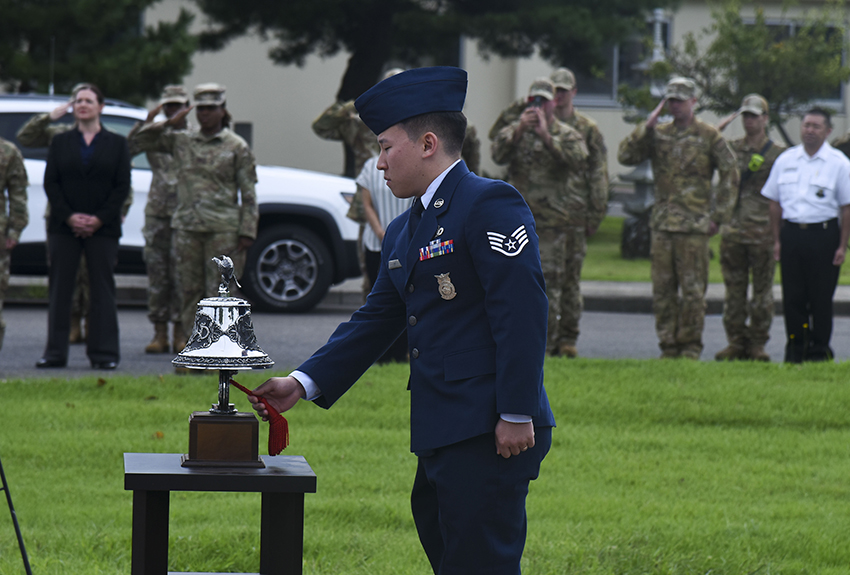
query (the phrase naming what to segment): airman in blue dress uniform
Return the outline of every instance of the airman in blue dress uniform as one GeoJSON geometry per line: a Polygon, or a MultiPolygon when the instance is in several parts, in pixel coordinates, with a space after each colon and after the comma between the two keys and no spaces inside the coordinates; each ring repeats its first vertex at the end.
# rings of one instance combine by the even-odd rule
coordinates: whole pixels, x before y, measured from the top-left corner
{"type": "MultiPolygon", "coordinates": [[[[550,448],[554,419],[542,384],[548,308],[533,217],[521,195],[508,183],[477,177],[459,160],[466,124],[462,111],[467,85],[466,72],[458,68],[438,67],[409,70],[379,83],[355,101],[360,116],[377,136],[382,149],[378,164],[395,196],[415,198],[413,207],[389,224],[383,243],[380,272],[366,303],[335,331],[328,342],[288,378],[272,378],[254,391],[283,412],[303,398],[329,409],[383,353],[406,327],[410,341],[411,449],[419,458],[411,499],[414,518],[423,546],[436,575],[519,574],[526,532],[525,500],[530,480],[537,477],[542,460],[550,448]]],[[[261,416],[269,417],[261,403],[254,403],[261,416]]]]}

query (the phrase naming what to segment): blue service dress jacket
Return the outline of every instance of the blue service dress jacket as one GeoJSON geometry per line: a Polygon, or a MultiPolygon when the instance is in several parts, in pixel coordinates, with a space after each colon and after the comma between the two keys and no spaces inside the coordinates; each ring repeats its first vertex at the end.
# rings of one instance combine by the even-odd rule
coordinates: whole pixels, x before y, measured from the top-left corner
{"type": "Polygon", "coordinates": [[[536,426],[555,425],[543,384],[543,377],[548,307],[533,217],[521,194],[504,182],[477,177],[461,162],[446,175],[412,236],[409,227],[409,210],[389,224],[382,246],[381,269],[365,304],[334,332],[328,342],[298,369],[313,378],[322,395],[314,401],[326,409],[336,402],[407,328],[410,356],[411,451],[424,452],[494,431],[501,413],[531,415],[536,426]]]}

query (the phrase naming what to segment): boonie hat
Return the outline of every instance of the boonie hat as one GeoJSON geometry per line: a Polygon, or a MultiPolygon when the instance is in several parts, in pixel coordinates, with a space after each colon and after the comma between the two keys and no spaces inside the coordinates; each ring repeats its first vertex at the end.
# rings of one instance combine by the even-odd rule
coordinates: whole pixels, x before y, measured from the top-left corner
{"type": "Polygon", "coordinates": [[[225,87],[216,83],[204,83],[196,86],[193,93],[193,98],[196,106],[219,106],[225,104],[226,100],[225,93],[225,87]]]}
{"type": "Polygon", "coordinates": [[[669,99],[688,100],[696,96],[696,86],[693,80],[685,77],[675,77],[668,82],[665,91],[665,97],[669,99]]]}
{"type": "Polygon", "coordinates": [[[769,109],[768,102],[761,95],[753,93],[744,97],[739,111],[742,113],[749,113],[757,115],[762,115],[768,113],[769,109]]]}
{"type": "Polygon", "coordinates": [[[398,123],[418,115],[436,112],[461,112],[465,101],[467,85],[467,72],[459,68],[442,66],[412,69],[399,73],[376,84],[355,100],[355,106],[362,120],[372,132],[377,135],[398,123]]]}
{"type": "Polygon", "coordinates": [[[544,98],[551,101],[554,97],[555,86],[549,78],[541,77],[534,80],[530,87],[528,97],[530,99],[539,96],[544,98]]]}
{"type": "Polygon", "coordinates": [[[159,104],[163,105],[171,103],[184,104],[188,104],[189,98],[187,91],[183,86],[177,85],[168,85],[163,88],[159,104]]]}
{"type": "Polygon", "coordinates": [[[567,68],[559,68],[550,74],[550,79],[556,88],[560,88],[568,91],[573,89],[576,85],[576,80],[572,71],[567,68]]]}

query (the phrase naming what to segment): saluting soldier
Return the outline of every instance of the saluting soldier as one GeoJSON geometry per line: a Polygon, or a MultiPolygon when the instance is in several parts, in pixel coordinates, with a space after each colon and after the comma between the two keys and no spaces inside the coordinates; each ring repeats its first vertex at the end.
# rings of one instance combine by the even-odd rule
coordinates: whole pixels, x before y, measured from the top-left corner
{"type": "Polygon", "coordinates": [[[735,206],[739,177],[735,154],[717,129],[695,117],[696,87],[692,79],[677,77],[668,81],[664,97],[645,122],[638,125],[631,135],[620,143],[618,158],[623,165],[636,165],[647,159],[651,160],[655,182],[655,201],[651,216],[651,268],[656,329],[663,358],[681,357],[698,360],[703,348],[702,337],[706,304],[705,295],[708,279],[709,252],[708,241],[731,216],[735,206]],[[657,124],[665,104],[673,118],[671,123],[657,124]],[[716,171],[719,176],[717,186],[712,189],[712,177],[716,171]]]}
{"type": "Polygon", "coordinates": [[[771,361],[764,348],[768,339],[774,312],[773,284],[776,265],[773,258],[773,246],[769,215],[770,200],[761,195],[761,190],[767,180],[775,160],[785,150],[784,146],[772,142],[768,136],[769,110],[767,101],[760,94],[750,94],[744,97],[741,108],[718,125],[721,131],[736,117],[741,115],[745,137],[729,142],[736,155],[740,173],[739,196],[731,220],[721,227],[720,262],[725,285],[725,296],[723,320],[728,346],[715,355],[716,360],[734,360],[751,359],[761,361],[771,361]],[[747,296],[750,273],[752,276],[752,296],[748,303],[747,296]]]}
{"type": "MultiPolygon", "coordinates": [[[[179,165],[172,154],[148,151],[146,155],[152,171],[152,178],[145,210],[145,221],[143,232],[145,240],[144,257],[148,278],[148,318],[154,326],[154,338],[145,348],[145,353],[179,353],[182,349],[177,347],[188,339],[180,319],[179,296],[176,283],[176,265],[173,249],[171,220],[177,203],[177,186],[180,174],[179,165]],[[168,325],[170,321],[173,325],[173,346],[169,347],[168,325]]],[[[169,119],[189,106],[189,96],[184,86],[170,85],[164,88],[158,106],[151,110],[146,121],[150,124],[161,111],[169,119]]],[[[144,124],[139,122],[128,135],[131,156],[138,152],[135,146],[135,135],[144,124]]],[[[183,130],[188,128],[185,118],[171,129],[183,130]]]]}
{"type": "Polygon", "coordinates": [[[28,181],[22,155],[18,149],[10,142],[0,137],[0,204],[2,208],[0,212],[0,349],[2,349],[6,325],[3,319],[2,310],[9,281],[11,253],[18,242],[21,233],[28,223],[27,196],[27,189],[28,181]]]}
{"type": "MultiPolygon", "coordinates": [[[[193,93],[199,129],[190,131],[168,129],[179,125],[192,108],[184,109],[162,122],[145,124],[135,135],[134,144],[140,150],[169,153],[174,156],[180,175],[177,186],[177,202],[171,221],[181,306],[180,321],[183,326],[193,325],[198,301],[203,298],[216,296],[221,277],[211,257],[225,254],[233,260],[236,278],[241,276],[247,251],[256,237],[259,217],[255,186],[257,180],[254,156],[246,142],[229,128],[231,117],[226,105],[225,87],[214,83],[197,85],[193,93]]],[[[183,350],[184,342],[175,342],[175,347],[183,350]]]]}
{"type": "Polygon", "coordinates": [[[540,254],[549,303],[547,354],[577,357],[578,320],[581,312],[580,278],[581,266],[586,249],[586,234],[589,226],[598,225],[598,220],[587,221],[592,202],[585,183],[587,148],[581,133],[554,117],[555,91],[553,83],[545,77],[534,81],[530,88],[526,108],[519,118],[502,129],[493,141],[492,153],[495,163],[508,165],[507,181],[516,187],[526,200],[534,216],[539,237],[540,254]]]}

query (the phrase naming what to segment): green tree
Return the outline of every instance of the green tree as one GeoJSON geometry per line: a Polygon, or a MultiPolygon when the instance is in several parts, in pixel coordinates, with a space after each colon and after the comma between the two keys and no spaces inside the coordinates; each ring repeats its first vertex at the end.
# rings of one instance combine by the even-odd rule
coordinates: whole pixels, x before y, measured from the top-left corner
{"type": "MultiPolygon", "coordinates": [[[[686,34],[681,44],[670,50],[666,61],[655,63],[649,70],[649,79],[667,79],[671,74],[691,77],[700,88],[699,106],[722,115],[738,109],[744,96],[750,93],[760,93],[770,104],[771,124],[777,127],[787,143],[793,144],[783,127],[787,118],[804,110],[812,101],[840,96],[840,84],[850,79],[850,68],[842,62],[842,54],[848,47],[844,26],[845,16],[845,1],[832,1],[817,9],[809,9],[803,17],[790,17],[786,4],[781,20],[768,22],[761,6],[756,6],[754,18],[745,19],[741,14],[742,0],[726,0],[712,8],[712,23],[697,34],[686,34]]],[[[653,108],[658,99],[650,97],[649,88],[637,92],[621,86],[621,101],[644,110],[653,108]]]]}
{"type": "Polygon", "coordinates": [[[289,0],[254,0],[249,3],[236,3],[231,0],[195,0],[214,25],[201,35],[202,49],[219,49],[234,37],[253,33],[278,41],[269,53],[273,61],[281,65],[302,64],[308,54],[329,56],[345,51],[351,55],[336,98],[341,101],[353,99],[370,87],[388,64],[411,66],[430,64],[457,65],[459,56],[459,38],[463,35],[478,39],[485,53],[503,56],[529,56],[537,50],[555,66],[566,66],[588,73],[599,73],[605,64],[604,49],[644,27],[644,15],[648,10],[673,4],[676,0],[289,0]]]}
{"type": "Polygon", "coordinates": [[[143,15],[146,9],[160,0],[0,0],[0,80],[9,92],[47,92],[52,81],[56,93],[68,93],[76,83],[83,81],[96,83],[107,96],[141,104],[148,98],[158,97],[163,87],[170,83],[179,83],[191,69],[191,58],[197,46],[197,38],[189,33],[192,15],[182,9],[176,22],[160,23],[157,27],[143,26],[143,15]]]}

